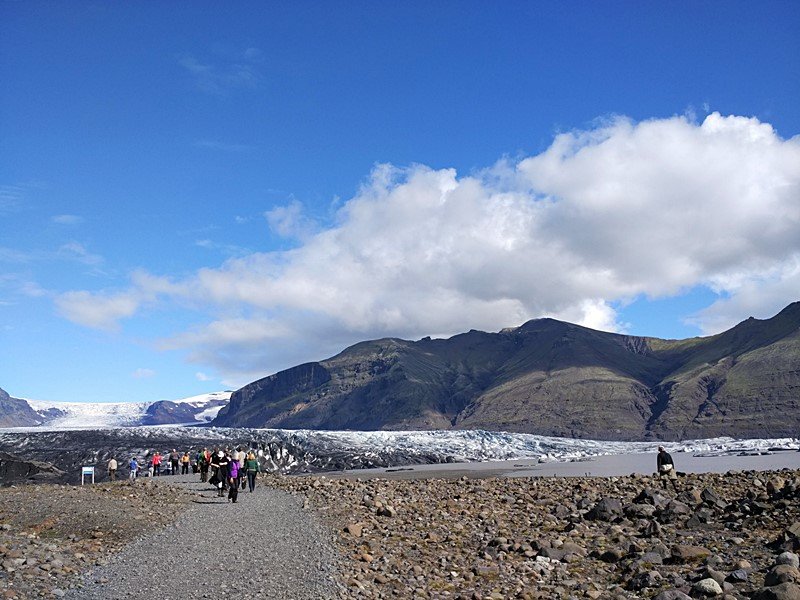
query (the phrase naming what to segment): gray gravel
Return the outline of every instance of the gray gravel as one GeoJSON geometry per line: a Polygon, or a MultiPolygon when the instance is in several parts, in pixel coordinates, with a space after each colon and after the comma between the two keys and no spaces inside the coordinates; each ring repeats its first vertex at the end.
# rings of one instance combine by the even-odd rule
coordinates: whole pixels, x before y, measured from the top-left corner
{"type": "Polygon", "coordinates": [[[337,562],[332,533],[317,521],[294,497],[283,491],[257,485],[255,492],[240,491],[238,502],[234,504],[216,496],[216,491],[207,484],[199,483],[197,475],[165,477],[161,480],[180,484],[197,493],[196,500],[175,523],[126,547],[106,565],[95,569],[83,578],[83,588],[70,590],[65,598],[75,600],[118,600],[122,599],[175,600],[213,598],[311,600],[339,598],[335,581],[337,562]]]}

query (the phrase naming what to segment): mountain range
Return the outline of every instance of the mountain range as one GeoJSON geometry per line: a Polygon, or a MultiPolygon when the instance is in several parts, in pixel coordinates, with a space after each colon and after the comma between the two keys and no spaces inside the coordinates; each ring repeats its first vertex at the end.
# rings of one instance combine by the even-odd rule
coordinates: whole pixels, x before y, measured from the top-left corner
{"type": "Polygon", "coordinates": [[[218,392],[172,401],[165,400],[150,402],[126,403],[50,402],[14,398],[0,388],[0,427],[30,427],[56,429],[64,429],[130,427],[148,425],[192,424],[197,425],[206,423],[213,419],[220,408],[228,403],[231,392],[218,392]]]}
{"type": "Polygon", "coordinates": [[[743,438],[796,437],[800,428],[800,302],[795,302],[768,320],[749,319],[718,335],[680,340],[668,340],[602,332],[545,317],[492,334],[475,330],[446,339],[405,340],[392,338],[361,342],[326,360],[302,364],[251,383],[233,393],[211,426],[338,430],[393,430],[478,429],[609,440],[689,439],[728,436],[743,438]]]}

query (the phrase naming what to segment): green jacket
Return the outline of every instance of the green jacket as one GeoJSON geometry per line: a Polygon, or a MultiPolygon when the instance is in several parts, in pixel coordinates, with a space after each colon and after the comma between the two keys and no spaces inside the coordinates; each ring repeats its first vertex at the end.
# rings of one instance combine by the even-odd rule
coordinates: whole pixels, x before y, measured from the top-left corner
{"type": "Polygon", "coordinates": [[[256,472],[260,472],[259,462],[256,458],[251,460],[246,460],[244,466],[246,471],[256,472]]]}

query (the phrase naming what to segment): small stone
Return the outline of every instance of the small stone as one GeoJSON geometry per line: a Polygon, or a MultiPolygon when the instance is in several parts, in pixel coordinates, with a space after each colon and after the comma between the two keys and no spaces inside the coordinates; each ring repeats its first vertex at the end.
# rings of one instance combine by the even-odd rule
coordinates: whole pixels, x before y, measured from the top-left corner
{"type": "Polygon", "coordinates": [[[710,597],[722,595],[723,591],[722,587],[713,578],[707,578],[699,581],[692,586],[693,591],[705,597],[710,597]]]}
{"type": "Polygon", "coordinates": [[[796,568],[800,568],[800,558],[797,554],[790,552],[783,552],[778,556],[776,560],[776,564],[781,565],[790,565],[796,568]]]}
{"type": "Polygon", "coordinates": [[[660,593],[653,598],[653,600],[692,600],[690,596],[681,591],[676,589],[666,590],[660,593]]]}
{"type": "Polygon", "coordinates": [[[737,569],[728,574],[727,580],[735,583],[748,582],[748,572],[744,569],[737,569]]]}
{"type": "Polygon", "coordinates": [[[711,555],[711,551],[705,547],[689,545],[683,545],[679,544],[672,547],[671,552],[673,562],[684,563],[698,562],[703,560],[711,555]]]}

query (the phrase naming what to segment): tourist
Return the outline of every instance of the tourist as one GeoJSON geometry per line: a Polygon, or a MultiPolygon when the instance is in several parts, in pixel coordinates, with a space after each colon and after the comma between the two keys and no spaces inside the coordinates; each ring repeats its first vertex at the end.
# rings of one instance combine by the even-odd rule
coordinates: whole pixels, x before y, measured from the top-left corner
{"type": "Polygon", "coordinates": [[[216,448],[215,448],[210,457],[208,462],[211,472],[211,476],[208,481],[212,485],[217,486],[220,481],[219,464],[219,454],[216,448]]]}
{"type": "Polygon", "coordinates": [[[129,467],[130,471],[129,478],[132,481],[136,479],[139,466],[137,461],[135,457],[130,459],[129,467]]]}
{"type": "Polygon", "coordinates": [[[236,503],[238,498],[239,485],[239,464],[238,460],[231,460],[228,467],[229,471],[228,475],[229,487],[228,500],[233,503],[236,503]]]}
{"type": "Polygon", "coordinates": [[[110,481],[115,481],[116,477],[116,473],[118,466],[118,464],[114,456],[111,456],[108,462],[108,475],[110,481]]]}
{"type": "Polygon", "coordinates": [[[663,488],[667,490],[667,481],[671,482],[674,490],[678,492],[677,483],[677,475],[672,457],[663,447],[658,447],[657,464],[657,470],[662,482],[663,488]]]}
{"type": "Polygon", "coordinates": [[[254,491],[257,475],[260,470],[260,465],[254,453],[250,451],[247,455],[245,463],[245,470],[247,477],[248,486],[251,493],[254,491]]]}
{"type": "Polygon", "coordinates": [[[186,476],[189,472],[190,458],[188,450],[182,456],[180,460],[181,462],[181,474],[186,476]]]}
{"type": "Polygon", "coordinates": [[[212,471],[212,475],[209,481],[218,488],[218,497],[222,497],[224,492],[227,488],[228,466],[230,461],[222,450],[218,450],[217,452],[212,454],[210,465],[212,471]]]}
{"type": "Polygon", "coordinates": [[[173,475],[177,475],[179,470],[180,459],[180,455],[175,448],[173,449],[169,456],[171,465],[171,470],[173,475]]]}
{"type": "Polygon", "coordinates": [[[228,479],[229,467],[231,460],[230,453],[227,448],[225,452],[219,450],[217,459],[219,464],[220,477],[222,481],[222,492],[227,491],[228,487],[228,479]]]}
{"type": "Polygon", "coordinates": [[[241,484],[241,489],[244,489],[246,481],[245,474],[244,466],[246,459],[246,455],[241,446],[237,448],[238,455],[239,471],[239,475],[238,480],[236,485],[241,484]]]}
{"type": "Polygon", "coordinates": [[[153,476],[160,476],[162,459],[161,454],[156,450],[152,458],[153,476]]]}
{"type": "Polygon", "coordinates": [[[208,478],[208,474],[210,458],[207,448],[205,448],[200,452],[198,452],[196,459],[197,467],[200,473],[201,478],[200,479],[201,482],[206,482],[208,478]]]}

